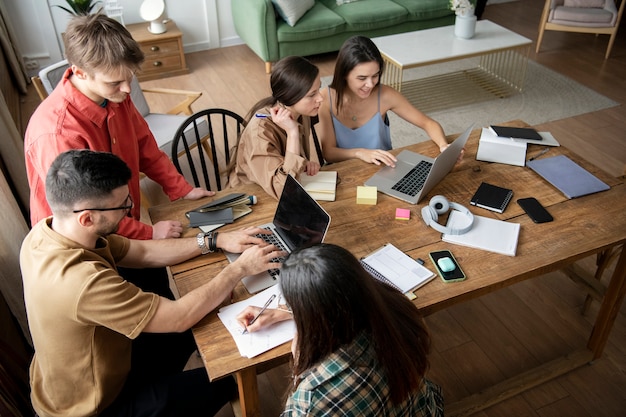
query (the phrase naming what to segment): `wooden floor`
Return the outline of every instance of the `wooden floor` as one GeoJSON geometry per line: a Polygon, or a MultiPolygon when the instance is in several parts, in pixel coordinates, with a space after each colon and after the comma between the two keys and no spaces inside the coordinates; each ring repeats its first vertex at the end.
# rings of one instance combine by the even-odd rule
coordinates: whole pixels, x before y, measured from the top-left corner
{"type": "MultiPolygon", "coordinates": [[[[552,273],[430,316],[426,319],[434,339],[429,377],[443,387],[446,402],[452,402],[526,369],[585,345],[598,307],[596,302],[585,317],[579,313],[586,294],[561,273],[552,273]]],[[[626,414],[626,309],[622,307],[602,358],[593,363],[480,412],[476,416],[519,416],[618,417],[626,414]]],[[[269,77],[264,73],[264,63],[244,45],[188,54],[189,75],[146,82],[144,86],[156,86],[198,90],[204,93],[193,109],[221,107],[243,114],[258,100],[269,94],[269,77]]],[[[603,60],[608,37],[568,33],[546,32],[540,54],[531,53],[530,58],[620,103],[626,103],[626,30],[624,20],[610,59],[603,60]]],[[[539,125],[539,129],[553,132],[563,144],[615,176],[626,175],[626,112],[622,106],[539,125]]],[[[533,40],[537,39],[537,27],[544,0],[521,0],[515,2],[489,5],[483,16],[533,40]]],[[[279,415],[289,373],[287,365],[259,376],[263,416],[279,415]]],[[[310,57],[320,68],[322,76],[332,75],[335,54],[310,57]]],[[[24,101],[24,121],[39,101],[31,93],[24,101]]],[[[163,111],[171,104],[148,96],[154,111],[163,111]]],[[[593,258],[583,261],[587,269],[594,270],[593,258]]],[[[226,406],[219,415],[225,417],[234,415],[226,406]]]]}

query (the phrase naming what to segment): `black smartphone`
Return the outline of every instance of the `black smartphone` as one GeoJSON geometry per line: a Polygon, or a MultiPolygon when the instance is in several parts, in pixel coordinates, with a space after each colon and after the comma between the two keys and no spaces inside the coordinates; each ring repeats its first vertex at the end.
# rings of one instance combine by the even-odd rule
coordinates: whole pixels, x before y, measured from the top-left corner
{"type": "Polygon", "coordinates": [[[449,250],[443,250],[441,251],[434,251],[429,253],[429,256],[439,275],[443,281],[447,283],[465,280],[466,277],[455,258],[449,250]]]}
{"type": "Polygon", "coordinates": [[[536,223],[540,223],[549,222],[553,220],[552,216],[541,204],[538,200],[533,197],[518,199],[517,202],[530,218],[536,223]]]}

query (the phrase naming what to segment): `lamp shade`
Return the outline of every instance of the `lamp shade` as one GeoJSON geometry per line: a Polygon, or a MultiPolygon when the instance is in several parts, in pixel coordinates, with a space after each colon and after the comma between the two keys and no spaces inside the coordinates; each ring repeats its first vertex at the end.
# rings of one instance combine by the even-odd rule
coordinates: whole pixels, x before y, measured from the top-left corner
{"type": "Polygon", "coordinates": [[[163,22],[159,20],[164,11],[165,7],[164,0],[144,0],[141,5],[139,11],[141,18],[151,23],[147,30],[154,34],[160,34],[166,32],[166,28],[163,22]]]}

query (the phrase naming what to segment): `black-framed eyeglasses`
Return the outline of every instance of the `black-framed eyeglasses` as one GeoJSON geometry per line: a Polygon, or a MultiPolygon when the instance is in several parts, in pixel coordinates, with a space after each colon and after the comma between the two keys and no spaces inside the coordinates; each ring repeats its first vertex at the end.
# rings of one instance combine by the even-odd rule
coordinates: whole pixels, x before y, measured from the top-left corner
{"type": "Polygon", "coordinates": [[[123,210],[127,212],[127,213],[133,208],[134,204],[133,202],[130,194],[128,194],[128,195],[123,206],[107,208],[87,208],[74,210],[71,212],[75,213],[79,213],[83,211],[110,211],[123,210]]]}

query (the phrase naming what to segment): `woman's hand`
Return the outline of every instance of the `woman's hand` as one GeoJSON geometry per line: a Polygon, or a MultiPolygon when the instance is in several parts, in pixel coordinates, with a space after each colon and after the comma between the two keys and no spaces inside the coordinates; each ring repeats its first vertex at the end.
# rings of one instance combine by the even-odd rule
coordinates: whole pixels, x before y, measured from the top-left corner
{"type": "Polygon", "coordinates": [[[248,325],[257,315],[261,309],[260,307],[252,306],[247,306],[236,318],[239,323],[249,332],[253,332],[261,330],[279,322],[293,318],[292,314],[288,311],[276,309],[267,309],[257,318],[253,324],[248,325]]]}
{"type": "MultiPolygon", "coordinates": [[[[464,157],[465,149],[466,148],[463,148],[457,159],[456,164],[457,164],[461,163],[464,157]]],[[[448,144],[440,146],[440,153],[450,146],[450,144],[448,144]]]]}
{"type": "Polygon", "coordinates": [[[293,119],[292,114],[290,110],[284,107],[277,106],[270,108],[270,110],[272,121],[280,127],[285,130],[288,134],[295,131],[295,132],[299,138],[299,129],[297,121],[293,119]]]}
{"type": "Polygon", "coordinates": [[[305,172],[310,176],[316,175],[320,170],[321,167],[319,163],[314,161],[307,161],[305,168],[305,172]]]}
{"type": "Polygon", "coordinates": [[[395,167],[396,157],[389,152],[384,150],[376,149],[378,150],[366,149],[358,149],[355,154],[356,157],[368,163],[372,163],[378,165],[384,164],[391,167],[395,167]]]}

